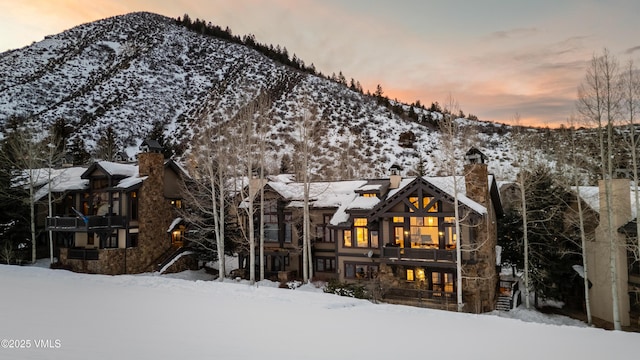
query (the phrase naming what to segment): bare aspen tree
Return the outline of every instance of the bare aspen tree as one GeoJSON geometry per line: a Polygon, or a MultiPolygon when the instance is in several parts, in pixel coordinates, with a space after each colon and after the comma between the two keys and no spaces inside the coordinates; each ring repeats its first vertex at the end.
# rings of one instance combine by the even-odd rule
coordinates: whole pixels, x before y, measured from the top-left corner
{"type": "Polygon", "coordinates": [[[455,114],[459,108],[458,104],[450,94],[445,109],[443,118],[439,124],[443,149],[445,154],[446,162],[445,166],[448,170],[449,175],[453,177],[455,231],[457,235],[456,248],[456,265],[457,311],[462,313],[464,305],[462,295],[462,267],[461,244],[461,232],[459,208],[457,176],[458,170],[458,155],[455,150],[459,148],[457,143],[459,127],[455,120],[455,114]]]}
{"type": "Polygon", "coordinates": [[[577,205],[578,225],[581,243],[581,250],[583,269],[583,275],[584,291],[586,315],[588,324],[592,325],[591,305],[589,295],[589,282],[588,277],[589,273],[587,259],[587,253],[586,249],[587,243],[584,214],[580,189],[582,184],[581,183],[578,172],[578,165],[577,153],[578,149],[576,144],[575,119],[572,115],[569,119],[570,141],[571,162],[573,186],[575,186],[577,205]]]}
{"type": "MultiPolygon", "coordinates": [[[[58,199],[54,199],[52,192],[52,179],[53,167],[61,161],[64,155],[64,151],[59,151],[61,139],[56,138],[53,134],[44,140],[43,150],[45,150],[48,180],[47,182],[48,204],[48,216],[53,218],[53,203],[58,199]]],[[[48,233],[50,252],[50,264],[54,264],[54,254],[53,233],[50,229],[48,233]]]]}
{"type": "MultiPolygon", "coordinates": [[[[439,122],[439,127],[441,138],[441,144],[444,155],[445,168],[448,175],[452,177],[454,193],[454,214],[455,230],[457,238],[456,245],[456,265],[457,311],[462,313],[464,306],[462,294],[463,285],[462,250],[461,225],[463,220],[463,216],[460,212],[459,198],[460,196],[460,187],[464,185],[458,182],[463,178],[459,176],[464,174],[462,162],[466,151],[472,146],[471,139],[472,137],[468,127],[464,128],[459,124],[456,118],[460,111],[459,104],[450,93],[444,105],[443,117],[439,122]]],[[[478,249],[468,249],[473,252],[478,249]]]]}
{"type": "Polygon", "coordinates": [[[298,129],[298,137],[300,156],[300,164],[303,186],[303,244],[302,248],[303,268],[303,282],[309,282],[313,275],[313,268],[311,238],[310,213],[309,207],[310,205],[310,188],[311,184],[310,163],[309,164],[311,153],[314,147],[313,140],[313,124],[316,119],[316,115],[314,109],[310,109],[306,99],[299,118],[298,129]]]}
{"type": "MultiPolygon", "coordinates": [[[[260,210],[254,203],[258,193],[263,194],[261,189],[264,185],[264,172],[260,178],[256,178],[255,169],[264,161],[256,157],[260,157],[261,146],[260,142],[267,140],[256,135],[256,131],[260,132],[260,123],[262,118],[266,117],[270,101],[266,95],[261,94],[244,106],[231,121],[235,122],[239,132],[233,138],[232,148],[234,152],[233,156],[237,161],[237,168],[242,170],[237,174],[240,180],[247,179],[247,186],[241,186],[239,190],[243,203],[237,214],[245,213],[247,229],[241,224],[240,229],[247,245],[249,252],[249,282],[254,285],[256,279],[256,236],[255,219],[256,211],[260,210]]],[[[264,218],[260,216],[259,222],[264,223],[264,218]]],[[[264,234],[260,234],[258,240],[263,239],[264,234]]],[[[258,244],[262,248],[264,239],[258,244]]],[[[262,229],[264,225],[259,224],[258,229],[262,229]]],[[[264,250],[260,249],[258,253],[262,255],[264,250]]],[[[264,258],[260,258],[260,263],[264,263],[264,258]]]]}
{"type": "Polygon", "coordinates": [[[531,288],[530,280],[529,259],[528,225],[527,212],[527,190],[526,192],[527,174],[526,170],[530,165],[531,155],[528,150],[529,146],[529,140],[525,131],[520,125],[520,115],[516,113],[513,120],[517,130],[514,134],[514,138],[512,143],[514,147],[514,151],[519,169],[516,182],[520,193],[520,202],[523,230],[523,245],[524,259],[523,263],[524,269],[523,279],[524,283],[524,295],[526,308],[530,309],[530,296],[529,292],[531,288]]]}
{"type": "Polygon", "coordinates": [[[206,128],[194,142],[193,156],[190,160],[190,167],[191,177],[182,179],[182,192],[185,202],[189,206],[179,210],[181,215],[190,225],[194,231],[190,231],[186,236],[189,241],[197,244],[207,251],[216,251],[219,265],[219,281],[224,281],[226,273],[225,262],[225,205],[227,170],[228,163],[226,159],[228,154],[226,150],[227,141],[220,127],[216,129],[206,128]],[[211,243],[210,234],[214,235],[215,243],[211,243]]]}
{"type": "Polygon", "coordinates": [[[264,253],[265,231],[265,216],[264,212],[265,208],[264,194],[265,182],[265,174],[264,170],[265,166],[266,150],[267,139],[266,138],[267,116],[266,111],[267,109],[268,99],[263,98],[259,107],[259,117],[256,125],[257,129],[259,145],[259,160],[260,199],[259,230],[259,247],[260,269],[259,280],[265,280],[265,257],[264,253]]]}
{"type": "MultiPolygon", "coordinates": [[[[638,157],[639,135],[636,128],[637,124],[637,115],[640,105],[640,78],[638,75],[638,70],[634,65],[633,61],[629,61],[621,77],[622,88],[623,108],[624,116],[626,119],[628,130],[627,143],[629,152],[631,156],[631,173],[634,185],[635,208],[636,214],[640,214],[639,174],[638,171],[639,161],[638,157]]],[[[634,255],[635,261],[640,261],[640,231],[640,221],[636,221],[636,232],[637,236],[636,243],[628,245],[634,255]]]]}
{"type": "Polygon", "coordinates": [[[621,94],[619,84],[619,72],[617,60],[605,49],[601,56],[593,56],[586,71],[585,80],[579,85],[577,107],[579,112],[587,123],[596,127],[600,152],[601,168],[601,176],[605,186],[605,199],[607,211],[607,235],[610,240],[610,268],[613,318],[614,330],[621,330],[617,276],[617,260],[616,255],[619,244],[616,243],[615,230],[611,225],[613,221],[612,186],[611,182],[613,175],[613,136],[614,126],[620,115],[621,94]]]}

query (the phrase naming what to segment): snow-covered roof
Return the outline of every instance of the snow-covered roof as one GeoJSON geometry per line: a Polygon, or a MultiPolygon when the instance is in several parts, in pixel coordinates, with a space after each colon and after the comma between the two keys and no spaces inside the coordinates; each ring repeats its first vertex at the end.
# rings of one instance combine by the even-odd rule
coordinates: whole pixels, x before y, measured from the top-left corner
{"type": "MultiPolygon", "coordinates": [[[[579,189],[580,194],[580,198],[590,207],[595,211],[599,213],[600,209],[599,198],[599,188],[596,186],[580,186],[579,189]]],[[[571,187],[573,191],[579,190],[575,187],[571,187]]]]}
{"type": "MultiPolygon", "coordinates": [[[[334,226],[348,221],[350,215],[346,212],[348,204],[349,206],[350,201],[348,201],[348,202],[340,206],[334,214],[331,219],[329,223],[334,226]]],[[[354,199],[356,195],[354,193],[353,197],[354,199]]]]}
{"type": "MultiPolygon", "coordinates": [[[[69,167],[71,168],[51,169],[51,192],[58,193],[74,190],[82,190],[88,188],[89,184],[89,180],[80,178],[81,176],[87,169],[83,167],[69,167]]],[[[38,201],[44,198],[49,193],[49,186],[46,186],[48,182],[49,177],[48,173],[49,169],[40,169],[39,174],[42,175],[44,181],[38,182],[39,188],[34,195],[34,199],[38,201]]]]}
{"type": "MultiPolygon", "coordinates": [[[[600,209],[599,186],[579,186],[580,197],[584,202],[596,212],[600,213],[600,209]]],[[[630,181],[630,203],[632,220],[637,217],[636,205],[635,196],[635,185],[634,187],[630,181]]],[[[576,191],[577,188],[574,186],[571,190],[576,191]]]]}
{"type": "MultiPolygon", "coordinates": [[[[355,195],[355,190],[364,185],[366,181],[362,180],[360,181],[315,182],[310,184],[309,191],[309,198],[311,202],[311,207],[318,208],[336,208],[345,203],[350,202],[355,195]]],[[[289,183],[273,182],[269,182],[268,185],[281,196],[286,200],[293,201],[304,201],[304,183],[295,182],[289,183]]]]}
{"type": "Polygon", "coordinates": [[[130,177],[138,175],[138,166],[133,164],[125,164],[106,161],[101,161],[96,163],[110,175],[114,176],[115,175],[125,176],[130,177]]]}
{"type": "Polygon", "coordinates": [[[457,189],[457,196],[460,203],[468,207],[479,214],[486,214],[487,210],[486,207],[474,201],[466,196],[466,189],[465,178],[462,176],[457,176],[454,180],[454,176],[448,176],[444,177],[424,177],[425,180],[452,197],[456,196],[456,187],[457,189]],[[458,185],[454,188],[454,182],[458,185]]]}
{"type": "Polygon", "coordinates": [[[166,232],[169,233],[173,231],[183,219],[180,217],[176,217],[172,222],[166,232]]]}
{"type": "Polygon", "coordinates": [[[132,187],[141,183],[148,178],[147,176],[141,177],[136,176],[132,176],[121,180],[118,183],[114,188],[119,189],[127,189],[132,187]]]}
{"type": "MultiPolygon", "coordinates": [[[[311,208],[337,208],[330,222],[331,225],[338,225],[349,220],[349,210],[371,210],[382,201],[377,197],[369,197],[359,196],[358,192],[376,191],[382,188],[382,184],[372,184],[365,180],[351,180],[353,181],[315,182],[310,184],[309,199],[311,208]]],[[[304,206],[304,183],[294,182],[269,181],[268,185],[285,200],[289,201],[287,208],[299,208],[304,206]]],[[[458,187],[458,201],[479,214],[487,214],[487,208],[466,196],[465,178],[459,175],[456,179],[458,187]]],[[[451,197],[455,196],[454,185],[454,177],[424,177],[423,179],[451,197]]],[[[413,182],[417,178],[406,178],[401,180],[399,187],[389,191],[387,199],[413,182]]],[[[494,181],[493,177],[489,176],[489,182],[494,181]]]]}
{"type": "Polygon", "coordinates": [[[349,204],[346,209],[348,210],[359,209],[369,210],[374,208],[380,201],[380,199],[376,197],[368,197],[358,196],[351,202],[349,204]]]}
{"type": "Polygon", "coordinates": [[[357,189],[358,191],[365,192],[369,192],[378,191],[381,189],[382,185],[383,184],[367,184],[357,189]]]}

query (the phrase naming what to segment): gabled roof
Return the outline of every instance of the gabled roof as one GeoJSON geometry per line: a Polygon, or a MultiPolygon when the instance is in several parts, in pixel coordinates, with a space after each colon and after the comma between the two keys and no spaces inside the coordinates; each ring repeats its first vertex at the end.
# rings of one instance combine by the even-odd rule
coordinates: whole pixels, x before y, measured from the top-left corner
{"type": "Polygon", "coordinates": [[[96,170],[100,170],[106,174],[111,177],[130,177],[138,175],[138,166],[131,164],[125,164],[106,161],[100,161],[92,164],[81,176],[84,179],[89,179],[96,170]]]}
{"type": "MultiPolygon", "coordinates": [[[[402,180],[398,188],[390,191],[385,201],[379,203],[372,211],[370,216],[375,217],[376,215],[387,211],[393,207],[405,198],[419,189],[423,189],[440,195],[452,203],[456,193],[454,190],[454,178],[450,176],[446,177],[424,177],[410,178],[402,180]]],[[[461,175],[455,178],[457,186],[457,195],[459,203],[477,214],[482,215],[487,213],[486,207],[474,201],[466,196],[465,179],[461,175]]]]}
{"type": "MultiPolygon", "coordinates": [[[[134,164],[124,164],[105,161],[101,161],[95,163],[88,167],[75,167],[56,169],[51,169],[51,175],[49,178],[49,169],[35,169],[36,186],[39,187],[34,196],[36,201],[40,200],[48,195],[49,187],[46,185],[51,177],[51,190],[55,193],[84,190],[89,188],[89,180],[95,171],[99,171],[110,177],[114,178],[113,189],[124,190],[132,190],[140,186],[147,176],[140,177],[138,173],[138,166],[134,164]]],[[[181,176],[189,176],[185,170],[172,160],[168,160],[164,163],[165,168],[170,168],[177,174],[181,176]]],[[[18,186],[22,186],[23,181],[22,177],[18,177],[14,182],[18,186]]]]}

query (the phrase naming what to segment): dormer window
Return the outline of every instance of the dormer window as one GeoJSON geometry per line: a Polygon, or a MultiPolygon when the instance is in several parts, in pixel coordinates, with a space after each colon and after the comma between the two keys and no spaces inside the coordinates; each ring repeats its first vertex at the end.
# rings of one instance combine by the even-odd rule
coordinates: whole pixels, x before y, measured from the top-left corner
{"type": "Polygon", "coordinates": [[[368,198],[372,198],[377,197],[377,194],[373,193],[366,193],[362,194],[362,196],[368,198]]]}

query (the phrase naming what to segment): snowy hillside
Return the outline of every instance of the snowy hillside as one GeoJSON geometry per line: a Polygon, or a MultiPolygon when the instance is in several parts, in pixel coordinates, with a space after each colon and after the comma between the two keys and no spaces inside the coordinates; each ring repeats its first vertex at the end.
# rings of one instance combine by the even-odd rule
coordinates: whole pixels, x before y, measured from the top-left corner
{"type": "MultiPolygon", "coordinates": [[[[45,130],[58,119],[63,119],[74,129],[68,143],[80,140],[91,153],[108,127],[112,127],[123,148],[136,146],[155,129],[162,129],[166,141],[181,155],[189,151],[193,136],[219,124],[233,127],[236,114],[263,93],[271,99],[269,134],[270,169],[277,168],[284,154],[294,154],[295,125],[304,106],[318,109],[321,132],[316,134],[321,152],[313,156],[314,171],[331,178],[338,167],[355,177],[373,178],[384,175],[392,164],[397,163],[408,171],[415,168],[419,156],[424,159],[427,171],[437,174],[440,164],[440,137],[433,125],[414,121],[379,104],[374,97],[364,95],[342,84],[282,65],[246,46],[190,31],[169,18],[149,13],[133,13],[78,26],[27,47],[0,54],[0,125],[5,126],[15,117],[28,118],[32,127],[45,130]],[[401,146],[400,135],[409,132],[416,136],[412,144],[401,146]]],[[[489,156],[491,171],[509,175],[512,171],[509,156],[509,130],[501,125],[464,120],[467,125],[478,128],[477,146],[489,156]]],[[[442,115],[417,108],[410,111],[435,118],[442,115]]]]}
{"type": "Polygon", "coordinates": [[[380,359],[403,358],[502,359],[619,359],[636,357],[640,334],[589,328],[565,317],[550,317],[531,311],[519,310],[507,314],[524,320],[504,318],[493,313],[474,315],[395,305],[373,304],[367,301],[325,294],[309,285],[293,290],[275,288],[267,282],[254,286],[232,282],[191,281],[147,274],[136,276],[106,276],[81,274],[43,268],[0,265],[0,284],[3,294],[0,310],[2,318],[0,358],[7,359],[191,359],[380,359]],[[532,319],[549,323],[531,323],[532,319]]]}

